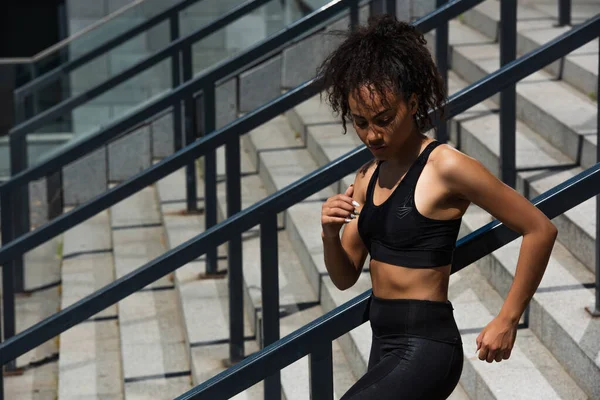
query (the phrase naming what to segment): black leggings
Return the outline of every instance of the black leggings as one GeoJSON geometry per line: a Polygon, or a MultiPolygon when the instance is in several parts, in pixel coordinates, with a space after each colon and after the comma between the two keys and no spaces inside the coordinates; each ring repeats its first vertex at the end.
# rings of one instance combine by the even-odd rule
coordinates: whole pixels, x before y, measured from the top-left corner
{"type": "Polygon", "coordinates": [[[463,362],[463,350],[459,331],[454,320],[452,303],[448,302],[439,302],[423,300],[401,299],[388,300],[372,296],[369,311],[369,317],[373,333],[372,343],[367,373],[356,382],[340,400],[439,400],[448,398],[458,383],[462,372],[463,362]]]}

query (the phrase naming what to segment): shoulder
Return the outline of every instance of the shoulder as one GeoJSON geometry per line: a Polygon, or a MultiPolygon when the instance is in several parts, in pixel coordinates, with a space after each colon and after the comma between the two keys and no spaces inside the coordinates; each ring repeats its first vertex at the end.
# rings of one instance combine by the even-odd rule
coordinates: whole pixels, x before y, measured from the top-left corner
{"type": "Polygon", "coordinates": [[[453,193],[461,197],[469,198],[477,190],[485,186],[483,182],[490,182],[490,180],[496,180],[488,170],[484,167],[482,163],[475,159],[446,144],[442,144],[435,149],[431,154],[429,163],[440,181],[445,185],[449,192],[453,193]]]}
{"type": "Polygon", "coordinates": [[[357,172],[355,176],[354,185],[354,199],[362,204],[366,198],[366,192],[370,181],[377,166],[377,160],[371,160],[362,166],[357,172]]]}
{"type": "Polygon", "coordinates": [[[451,182],[452,181],[459,180],[467,175],[468,170],[472,168],[478,169],[483,167],[479,161],[446,144],[442,144],[432,151],[428,164],[430,164],[435,171],[443,180],[451,182]]]}

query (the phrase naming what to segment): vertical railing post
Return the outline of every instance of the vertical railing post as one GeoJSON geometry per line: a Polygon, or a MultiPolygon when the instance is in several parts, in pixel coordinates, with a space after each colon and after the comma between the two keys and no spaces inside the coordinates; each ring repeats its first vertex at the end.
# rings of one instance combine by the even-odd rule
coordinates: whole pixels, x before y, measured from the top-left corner
{"type": "Polygon", "coordinates": [[[309,358],[310,390],[310,400],[333,400],[333,370],[332,347],[332,343],[328,341],[326,343],[322,343],[317,349],[310,353],[309,358]]]}
{"type": "MultiPolygon", "coordinates": [[[[195,212],[198,210],[197,203],[197,192],[196,169],[195,159],[192,163],[186,166],[186,203],[188,212],[195,212]]],[[[186,147],[195,141],[195,132],[194,119],[196,115],[195,108],[195,100],[193,96],[189,96],[184,102],[185,133],[184,137],[186,147]]],[[[193,78],[192,49],[191,45],[185,48],[182,52],[183,79],[185,83],[193,78]]]]}
{"type": "MultiPolygon", "coordinates": [[[[13,337],[16,332],[15,297],[14,286],[14,279],[15,261],[7,261],[2,267],[2,295],[3,323],[4,327],[3,334],[3,340],[13,337]]],[[[14,202],[14,193],[5,191],[0,192],[0,226],[2,238],[2,245],[8,243],[14,239],[14,227],[13,222],[14,202]]],[[[7,365],[7,370],[15,369],[16,365],[14,360],[7,365]]]]}
{"type": "MultiPolygon", "coordinates": [[[[37,115],[40,111],[38,90],[36,90],[31,93],[32,108],[33,116],[37,115]]],[[[37,76],[37,68],[35,62],[31,62],[29,66],[31,81],[33,81],[37,76]]]]}
{"type": "MultiPolygon", "coordinates": [[[[277,214],[273,213],[265,216],[260,225],[261,278],[262,304],[262,344],[263,348],[279,340],[280,333],[279,318],[278,242],[278,235],[277,214]]],[[[264,392],[266,400],[277,400],[281,399],[281,388],[280,371],[264,379],[264,392]]]]}
{"type": "Polygon", "coordinates": [[[18,93],[15,93],[14,97],[15,107],[15,126],[25,121],[26,117],[25,102],[25,97],[18,93]]]}
{"type": "MultiPolygon", "coordinates": [[[[204,157],[205,207],[205,230],[217,224],[217,214],[216,163],[216,150],[212,149],[207,152],[204,157]]],[[[216,99],[214,83],[211,83],[203,88],[203,110],[204,125],[203,134],[207,135],[215,131],[216,127],[216,99]]],[[[206,275],[213,275],[217,273],[217,248],[209,248],[206,253],[206,275]]]]}
{"type": "Polygon", "coordinates": [[[561,26],[571,25],[571,0],[559,0],[558,5],[559,5],[558,16],[559,18],[558,25],[561,26]]]}
{"type": "MultiPolygon", "coordinates": [[[[501,177],[503,182],[512,188],[516,188],[516,85],[512,85],[500,92],[500,157],[501,177]]],[[[517,4],[516,0],[504,0],[500,2],[501,12],[500,51],[500,65],[503,66],[515,60],[516,56],[516,33],[517,11],[517,4]]]]}
{"type": "Polygon", "coordinates": [[[351,30],[355,30],[359,23],[359,1],[355,0],[351,2],[350,7],[350,25],[351,30]]]}
{"type": "MultiPolygon", "coordinates": [[[[29,192],[29,188],[27,182],[20,187],[16,189],[12,192],[12,210],[14,214],[13,219],[14,222],[12,232],[12,238],[15,239],[30,231],[29,192]]],[[[11,176],[15,176],[18,173],[26,169],[28,165],[28,160],[26,135],[9,135],[11,176]]],[[[18,292],[23,292],[25,287],[24,280],[24,265],[23,254],[14,259],[14,267],[12,272],[14,273],[14,290],[18,292]]]]}
{"type": "MultiPolygon", "coordinates": [[[[436,30],[436,35],[435,39],[436,47],[436,61],[438,69],[444,83],[446,92],[445,94],[447,97],[448,75],[448,63],[449,41],[449,25],[447,21],[441,24],[436,30]]],[[[443,143],[447,143],[448,139],[448,122],[444,121],[440,121],[437,131],[437,140],[443,143]]],[[[436,8],[441,7],[448,0],[436,0],[436,8]]]]}
{"type": "MultiPolygon", "coordinates": [[[[600,195],[596,195],[596,235],[595,258],[595,304],[585,308],[593,317],[600,317],[600,195]]],[[[600,164],[600,80],[598,78],[596,95],[597,97],[597,135],[596,158],[596,162],[600,164]]],[[[599,42],[598,73],[597,77],[600,77],[600,39],[599,42]]]]}
{"type": "MultiPolygon", "coordinates": [[[[228,244],[228,265],[230,332],[230,361],[234,363],[243,359],[244,353],[243,283],[242,246],[242,235],[237,233],[230,237],[228,244]]],[[[226,182],[227,212],[229,218],[241,211],[241,170],[239,137],[235,136],[226,145],[225,153],[226,159],[226,182]]]]}
{"type": "Polygon", "coordinates": [[[396,1],[397,0],[385,0],[386,2],[385,6],[386,8],[386,13],[395,16],[397,16],[396,1]]]}
{"type": "MultiPolygon", "coordinates": [[[[181,102],[177,101],[173,107],[173,139],[175,152],[182,148],[182,115],[181,102]]],[[[175,88],[181,84],[181,74],[180,57],[179,52],[175,52],[171,57],[172,87],[175,88]]],[[[179,20],[178,13],[170,17],[170,40],[172,42],[178,39],[180,34],[179,29],[179,20]]]]}

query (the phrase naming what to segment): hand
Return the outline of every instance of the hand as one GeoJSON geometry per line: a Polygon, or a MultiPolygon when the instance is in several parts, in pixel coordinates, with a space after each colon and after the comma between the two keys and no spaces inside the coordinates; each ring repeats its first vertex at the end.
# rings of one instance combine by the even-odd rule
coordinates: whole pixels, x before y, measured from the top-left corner
{"type": "Polygon", "coordinates": [[[332,237],[339,236],[339,232],[344,224],[349,222],[356,217],[358,213],[354,209],[360,205],[352,199],[353,191],[354,190],[353,185],[350,185],[344,194],[338,194],[330,198],[323,204],[322,209],[321,224],[322,222],[323,235],[326,237],[332,237]]]}
{"type": "Polygon", "coordinates": [[[516,338],[518,320],[516,323],[499,316],[494,319],[484,328],[476,339],[478,355],[478,359],[492,363],[495,359],[496,363],[509,358],[516,338]]]}

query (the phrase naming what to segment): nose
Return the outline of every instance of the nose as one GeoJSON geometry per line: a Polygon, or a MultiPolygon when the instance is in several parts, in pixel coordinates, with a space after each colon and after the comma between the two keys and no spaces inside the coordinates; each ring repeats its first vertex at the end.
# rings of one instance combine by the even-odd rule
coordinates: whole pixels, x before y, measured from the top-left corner
{"type": "Polygon", "coordinates": [[[376,130],[374,126],[371,123],[367,129],[367,141],[370,143],[378,143],[382,142],[382,134],[376,130]]]}

